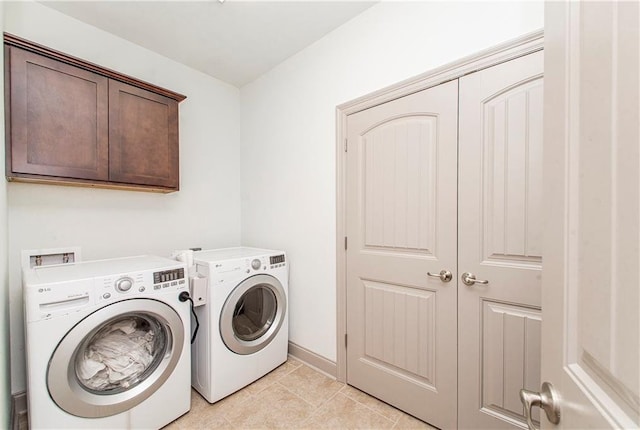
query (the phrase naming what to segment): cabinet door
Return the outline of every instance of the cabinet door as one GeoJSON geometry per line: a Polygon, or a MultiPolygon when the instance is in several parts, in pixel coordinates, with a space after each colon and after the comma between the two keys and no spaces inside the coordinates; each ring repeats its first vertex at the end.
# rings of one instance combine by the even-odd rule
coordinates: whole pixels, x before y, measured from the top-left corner
{"type": "Polygon", "coordinates": [[[10,168],[7,172],[8,176],[24,174],[97,180],[108,180],[108,78],[23,50],[13,47],[9,49],[10,69],[9,99],[10,107],[9,134],[10,168]]]}
{"type": "Polygon", "coordinates": [[[178,189],[178,106],[175,100],[114,80],[109,80],[109,180],[114,182],[159,186],[178,189]]]}

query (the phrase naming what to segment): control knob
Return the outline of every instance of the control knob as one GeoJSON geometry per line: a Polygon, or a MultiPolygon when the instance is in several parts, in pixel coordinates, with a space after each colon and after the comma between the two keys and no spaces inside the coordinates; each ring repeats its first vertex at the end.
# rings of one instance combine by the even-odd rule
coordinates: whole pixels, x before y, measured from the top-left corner
{"type": "Polygon", "coordinates": [[[118,279],[115,284],[116,289],[121,292],[126,292],[130,290],[133,285],[133,279],[127,277],[123,277],[123,278],[118,279]]]}
{"type": "Polygon", "coordinates": [[[258,259],[254,259],[253,261],[252,259],[251,265],[254,270],[258,270],[261,266],[261,261],[258,259]]]}

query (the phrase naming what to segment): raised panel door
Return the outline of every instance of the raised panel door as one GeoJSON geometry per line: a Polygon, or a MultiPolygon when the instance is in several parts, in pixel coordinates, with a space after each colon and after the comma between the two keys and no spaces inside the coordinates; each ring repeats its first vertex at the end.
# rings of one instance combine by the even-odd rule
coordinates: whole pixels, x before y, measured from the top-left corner
{"type": "Polygon", "coordinates": [[[8,50],[10,72],[8,122],[10,139],[7,143],[10,165],[6,175],[14,176],[22,174],[97,180],[108,180],[108,80],[103,76],[11,46],[8,50]]]}
{"type": "Polygon", "coordinates": [[[453,81],[350,115],[347,120],[348,142],[346,187],[347,247],[347,382],[433,425],[443,428],[456,428],[457,349],[456,328],[456,217],[457,110],[458,82],[453,81]],[[444,282],[436,275],[442,270],[450,270],[454,278],[453,282],[444,282]]]}
{"type": "Polygon", "coordinates": [[[542,165],[543,55],[541,51],[460,78],[458,226],[458,269],[462,276],[466,271],[487,284],[466,285],[462,280],[458,284],[459,427],[493,429],[522,427],[525,422],[524,411],[519,396],[520,389],[538,390],[540,386],[541,284],[543,219],[542,214],[542,165]]]}
{"type": "Polygon", "coordinates": [[[177,189],[179,181],[178,122],[178,102],[170,98],[114,80],[109,80],[109,180],[113,182],[159,186],[177,189]]]}
{"type": "Polygon", "coordinates": [[[638,277],[640,270],[640,77],[640,4],[636,2],[551,2],[546,6],[545,57],[549,72],[545,94],[545,190],[548,227],[545,232],[545,265],[543,271],[543,301],[542,380],[552,383],[559,395],[560,421],[556,427],[542,418],[541,428],[574,429],[640,429],[640,291],[638,277]]]}

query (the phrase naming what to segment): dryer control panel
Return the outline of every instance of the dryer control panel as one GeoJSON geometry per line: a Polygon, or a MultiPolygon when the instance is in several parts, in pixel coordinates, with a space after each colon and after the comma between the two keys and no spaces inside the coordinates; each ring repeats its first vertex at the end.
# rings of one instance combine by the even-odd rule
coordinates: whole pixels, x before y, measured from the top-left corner
{"type": "Polygon", "coordinates": [[[281,267],[285,266],[285,255],[283,254],[279,254],[281,255],[277,255],[271,256],[269,257],[270,261],[270,267],[273,268],[281,267]]]}
{"type": "Polygon", "coordinates": [[[196,265],[198,275],[205,277],[209,277],[209,284],[212,286],[228,281],[235,281],[240,280],[244,277],[263,273],[286,277],[288,263],[284,252],[276,251],[271,253],[248,255],[237,258],[225,258],[217,260],[215,259],[209,260],[205,259],[199,260],[199,254],[195,253],[194,258],[196,265]]]}

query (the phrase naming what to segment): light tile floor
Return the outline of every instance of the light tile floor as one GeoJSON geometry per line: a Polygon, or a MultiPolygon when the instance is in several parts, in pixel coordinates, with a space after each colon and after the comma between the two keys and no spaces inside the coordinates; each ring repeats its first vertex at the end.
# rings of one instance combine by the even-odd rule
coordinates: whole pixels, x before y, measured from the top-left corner
{"type": "Polygon", "coordinates": [[[257,381],[234,394],[212,405],[202,398],[196,391],[192,389],[192,403],[190,412],[165,427],[165,430],[210,429],[434,429],[428,425],[354,388],[334,380],[294,359],[290,358],[287,362],[257,381]]]}

